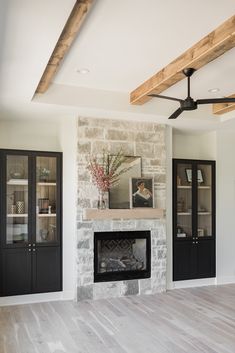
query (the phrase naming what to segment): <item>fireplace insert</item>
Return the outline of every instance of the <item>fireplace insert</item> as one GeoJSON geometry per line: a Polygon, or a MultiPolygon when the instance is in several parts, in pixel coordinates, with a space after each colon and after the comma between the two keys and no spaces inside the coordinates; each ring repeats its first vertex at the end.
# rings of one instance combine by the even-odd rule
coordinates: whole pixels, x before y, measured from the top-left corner
{"type": "Polygon", "coordinates": [[[94,232],[94,282],[114,281],[147,278],[151,277],[151,240],[150,231],[114,231],[110,232],[94,232]]]}

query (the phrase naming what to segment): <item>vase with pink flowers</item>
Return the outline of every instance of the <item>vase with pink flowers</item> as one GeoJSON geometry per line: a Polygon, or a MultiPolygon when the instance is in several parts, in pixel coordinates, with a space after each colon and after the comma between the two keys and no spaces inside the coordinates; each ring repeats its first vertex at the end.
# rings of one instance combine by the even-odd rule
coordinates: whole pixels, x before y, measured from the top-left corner
{"type": "Polygon", "coordinates": [[[107,208],[107,198],[106,196],[110,188],[118,184],[121,174],[126,172],[131,168],[122,167],[122,164],[128,159],[123,154],[121,149],[114,155],[110,154],[110,153],[104,149],[102,155],[98,156],[89,156],[87,169],[88,169],[91,175],[92,179],[98,190],[97,208],[102,210],[107,208]]]}

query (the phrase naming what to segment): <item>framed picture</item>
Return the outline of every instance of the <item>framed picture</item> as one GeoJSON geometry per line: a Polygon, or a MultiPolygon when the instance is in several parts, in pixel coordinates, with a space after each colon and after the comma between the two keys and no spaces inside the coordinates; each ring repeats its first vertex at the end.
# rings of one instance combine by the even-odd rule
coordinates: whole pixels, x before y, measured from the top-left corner
{"type": "MultiPolygon", "coordinates": [[[[188,168],[185,169],[185,170],[187,182],[190,183],[192,182],[192,169],[188,168]]],[[[202,183],[204,182],[203,178],[202,171],[203,170],[199,169],[197,171],[197,179],[198,183],[202,183]]]]}
{"type": "Polygon", "coordinates": [[[109,190],[109,208],[112,209],[129,209],[130,207],[129,184],[129,180],[132,176],[137,178],[141,177],[141,157],[137,156],[124,156],[126,157],[125,161],[122,165],[122,168],[129,168],[126,172],[120,175],[119,183],[113,187],[109,190]]]}
{"type": "Polygon", "coordinates": [[[204,235],[204,229],[200,228],[198,228],[197,233],[198,238],[199,237],[203,237],[204,235]]]}
{"type": "Polygon", "coordinates": [[[144,207],[144,208],[148,207],[153,208],[154,206],[154,183],[153,178],[130,178],[130,204],[131,208],[144,207]]]}
{"type": "Polygon", "coordinates": [[[191,183],[192,181],[192,169],[185,169],[186,177],[188,183],[191,183]]]}

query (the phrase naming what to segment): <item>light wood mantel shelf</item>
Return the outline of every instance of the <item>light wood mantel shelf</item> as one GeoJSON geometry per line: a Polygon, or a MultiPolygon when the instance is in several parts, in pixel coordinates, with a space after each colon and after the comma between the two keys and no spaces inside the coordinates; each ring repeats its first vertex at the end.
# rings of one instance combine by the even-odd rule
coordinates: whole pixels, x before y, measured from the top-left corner
{"type": "Polygon", "coordinates": [[[150,219],[163,218],[165,215],[165,210],[163,209],[155,208],[121,209],[110,209],[100,210],[96,209],[92,208],[94,209],[85,209],[83,215],[83,219],[86,220],[90,220],[94,219],[98,220],[113,219],[150,219]]]}

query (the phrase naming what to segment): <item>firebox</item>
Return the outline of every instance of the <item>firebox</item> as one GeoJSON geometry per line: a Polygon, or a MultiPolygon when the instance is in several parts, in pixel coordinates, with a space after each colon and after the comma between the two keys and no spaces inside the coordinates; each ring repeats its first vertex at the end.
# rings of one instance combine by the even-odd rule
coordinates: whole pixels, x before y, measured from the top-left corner
{"type": "Polygon", "coordinates": [[[148,278],[151,276],[151,238],[150,231],[114,231],[110,232],[94,232],[94,282],[114,281],[135,279],[148,278]]]}

